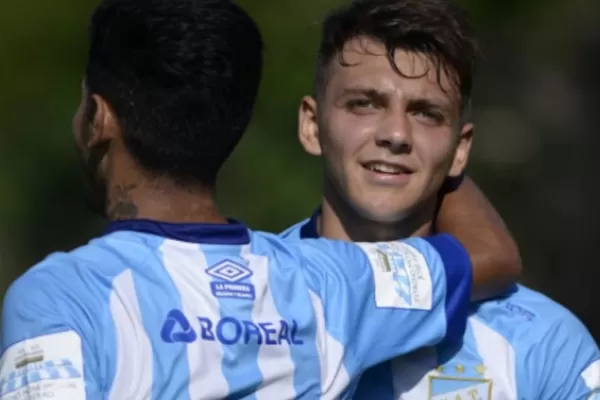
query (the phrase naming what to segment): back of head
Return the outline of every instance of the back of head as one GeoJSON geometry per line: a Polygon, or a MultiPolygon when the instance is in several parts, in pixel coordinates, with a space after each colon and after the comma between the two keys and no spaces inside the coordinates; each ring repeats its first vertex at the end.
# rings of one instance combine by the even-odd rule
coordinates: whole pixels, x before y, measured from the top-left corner
{"type": "Polygon", "coordinates": [[[86,72],[86,84],[89,95],[99,95],[110,105],[120,125],[126,149],[140,166],[154,176],[165,176],[179,183],[199,183],[203,185],[213,185],[218,171],[241,138],[250,121],[260,80],[262,65],[262,42],[260,33],[254,21],[240,8],[229,0],[105,0],[95,11],[91,20],[89,57],[86,72]]]}
{"type": "MultiPolygon", "coordinates": [[[[399,50],[426,55],[437,69],[438,81],[442,71],[446,73],[461,95],[463,104],[467,104],[471,94],[473,76],[479,56],[477,43],[466,11],[451,0],[357,0],[348,5],[336,10],[327,16],[322,27],[322,36],[318,56],[315,80],[315,94],[317,98],[322,95],[327,85],[329,65],[334,58],[341,57],[344,47],[349,41],[358,37],[368,37],[382,43],[386,48],[390,62],[399,74],[404,75],[403,71],[398,70],[394,62],[394,52],[399,50]]],[[[345,60],[338,59],[343,65],[345,60]]]]}

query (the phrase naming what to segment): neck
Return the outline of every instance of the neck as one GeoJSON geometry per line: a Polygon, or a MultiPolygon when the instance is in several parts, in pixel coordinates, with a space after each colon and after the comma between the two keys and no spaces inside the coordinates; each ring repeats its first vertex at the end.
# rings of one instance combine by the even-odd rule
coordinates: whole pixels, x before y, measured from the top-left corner
{"type": "Polygon", "coordinates": [[[113,182],[108,188],[107,215],[111,221],[133,219],[147,219],[156,221],[178,223],[227,223],[226,219],[221,215],[216,206],[215,201],[214,190],[202,188],[186,188],[167,181],[151,181],[140,179],[122,179],[117,182],[113,182]]]}
{"type": "Polygon", "coordinates": [[[320,235],[328,238],[347,241],[364,242],[390,241],[413,236],[422,236],[429,235],[432,230],[435,203],[425,205],[418,210],[412,212],[405,218],[399,221],[389,222],[374,221],[363,216],[345,202],[326,195],[322,203],[322,211],[318,223],[317,228],[320,235]]]}

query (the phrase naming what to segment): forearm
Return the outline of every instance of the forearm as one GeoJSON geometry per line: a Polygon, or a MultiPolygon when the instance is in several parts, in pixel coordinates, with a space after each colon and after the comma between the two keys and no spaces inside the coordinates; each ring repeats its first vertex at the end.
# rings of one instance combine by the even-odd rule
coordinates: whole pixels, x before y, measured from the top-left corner
{"type": "Polygon", "coordinates": [[[511,234],[500,216],[489,201],[472,180],[466,177],[456,190],[445,194],[436,221],[436,229],[440,232],[449,233],[458,239],[466,249],[470,256],[473,266],[473,300],[479,300],[489,298],[502,294],[506,290],[520,278],[522,265],[518,247],[511,234]]]}

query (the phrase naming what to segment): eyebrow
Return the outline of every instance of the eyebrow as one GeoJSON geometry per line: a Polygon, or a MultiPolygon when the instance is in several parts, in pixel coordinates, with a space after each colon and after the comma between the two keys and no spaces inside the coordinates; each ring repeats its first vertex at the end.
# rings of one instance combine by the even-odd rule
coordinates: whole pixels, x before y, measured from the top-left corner
{"type": "Polygon", "coordinates": [[[408,100],[409,104],[414,107],[429,108],[436,108],[444,112],[451,112],[451,105],[446,101],[434,98],[421,97],[417,97],[408,100]]]}
{"type": "Polygon", "coordinates": [[[372,97],[379,96],[383,96],[386,94],[385,93],[379,90],[373,88],[363,87],[348,87],[350,88],[345,88],[341,91],[340,96],[340,97],[346,95],[366,95],[372,97]]]}

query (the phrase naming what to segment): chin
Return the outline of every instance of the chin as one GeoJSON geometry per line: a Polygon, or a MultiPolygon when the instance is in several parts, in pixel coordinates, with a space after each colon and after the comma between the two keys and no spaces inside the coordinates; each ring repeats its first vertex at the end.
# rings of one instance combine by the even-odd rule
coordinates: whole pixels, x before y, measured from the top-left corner
{"type": "Polygon", "coordinates": [[[357,207],[356,209],[361,216],[365,219],[372,222],[389,224],[390,223],[399,223],[409,218],[413,213],[413,208],[407,207],[403,207],[399,208],[397,205],[394,207],[390,207],[372,205],[365,207],[357,207]]]}

